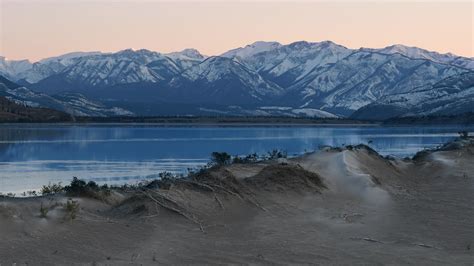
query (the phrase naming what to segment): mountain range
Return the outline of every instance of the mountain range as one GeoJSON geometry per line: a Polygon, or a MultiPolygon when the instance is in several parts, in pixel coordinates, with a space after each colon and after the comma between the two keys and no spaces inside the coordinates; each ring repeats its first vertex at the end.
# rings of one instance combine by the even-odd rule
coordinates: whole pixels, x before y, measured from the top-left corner
{"type": "Polygon", "coordinates": [[[0,56],[0,75],[18,85],[2,92],[8,98],[29,105],[53,108],[79,116],[166,115],[260,115],[334,117],[350,117],[360,119],[384,119],[403,116],[450,115],[474,111],[474,59],[450,54],[442,54],[415,47],[395,45],[379,49],[362,48],[352,49],[327,41],[311,43],[300,41],[285,45],[275,42],[258,42],[226,52],[218,56],[205,56],[193,48],[167,54],[144,50],[125,50],[114,53],[88,52],[77,52],[46,59],[33,63],[26,60],[10,61],[0,56]]]}

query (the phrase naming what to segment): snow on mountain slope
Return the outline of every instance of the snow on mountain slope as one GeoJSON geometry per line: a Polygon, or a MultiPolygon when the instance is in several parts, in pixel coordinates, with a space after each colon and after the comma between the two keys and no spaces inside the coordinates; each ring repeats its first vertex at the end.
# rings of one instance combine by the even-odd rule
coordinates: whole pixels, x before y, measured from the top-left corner
{"type": "Polygon", "coordinates": [[[423,90],[418,90],[407,93],[403,95],[394,95],[383,100],[389,103],[395,103],[397,99],[408,99],[404,104],[405,107],[410,107],[410,111],[403,116],[443,114],[448,115],[469,112],[474,112],[474,72],[468,72],[457,75],[454,75],[443,80],[430,87],[423,90]]]}
{"type": "Polygon", "coordinates": [[[90,56],[94,55],[107,54],[97,51],[93,51],[91,52],[73,52],[65,54],[58,56],[46,58],[39,61],[36,63],[47,64],[53,62],[58,62],[65,66],[67,66],[72,64],[76,61],[74,59],[90,56]]]}
{"type": "Polygon", "coordinates": [[[126,116],[133,115],[133,113],[124,109],[116,107],[108,107],[96,101],[91,100],[80,94],[64,94],[52,96],[41,93],[34,92],[25,87],[20,86],[0,76],[0,96],[3,96],[16,103],[32,107],[44,107],[68,113],[75,116],[95,116],[99,117],[110,116],[126,116]]]}
{"type": "Polygon", "coordinates": [[[270,42],[258,41],[244,47],[233,49],[222,54],[221,57],[234,58],[238,60],[236,61],[244,60],[244,61],[255,55],[259,53],[273,50],[278,48],[282,46],[280,43],[276,42],[270,42]]]}
{"type": "Polygon", "coordinates": [[[177,103],[191,113],[194,107],[202,104],[201,108],[220,110],[227,105],[245,107],[248,113],[274,113],[278,110],[265,110],[258,107],[273,106],[286,106],[291,108],[287,113],[327,115],[323,111],[340,116],[347,116],[359,109],[392,95],[407,93],[425,88],[430,89],[432,85],[450,76],[455,76],[468,71],[474,60],[449,54],[441,54],[414,47],[395,45],[379,49],[362,48],[355,50],[327,41],[313,43],[302,41],[284,45],[274,42],[258,42],[226,52],[222,56],[206,57],[193,48],[178,52],[163,54],[146,50],[125,50],[114,53],[74,53],[42,60],[33,64],[26,61],[10,61],[0,58],[0,72],[27,87],[53,95],[66,92],[81,93],[101,102],[113,102],[151,114],[153,109],[163,114],[167,113],[161,106],[169,107],[177,103]],[[138,106],[146,101],[148,110],[138,106]]]}
{"type": "Polygon", "coordinates": [[[474,112],[474,72],[465,72],[465,73],[453,75],[433,85],[428,85],[403,93],[390,95],[383,97],[378,101],[372,103],[356,111],[351,117],[361,119],[385,119],[393,117],[406,116],[439,115],[461,114],[467,112],[474,112]]]}
{"type": "Polygon", "coordinates": [[[338,61],[351,53],[351,50],[328,41],[316,43],[311,43],[302,41],[285,45],[281,45],[269,50],[256,53],[250,53],[252,56],[244,57],[239,57],[238,60],[247,66],[259,72],[261,75],[283,87],[287,87],[304,77],[310,72],[315,69],[338,61]]]}
{"type": "Polygon", "coordinates": [[[188,49],[181,52],[166,55],[142,49],[136,51],[129,49],[115,53],[94,55],[83,57],[57,74],[47,78],[35,85],[38,90],[49,92],[74,91],[81,91],[95,87],[101,88],[127,84],[156,83],[164,83],[179,75],[185,69],[198,64],[205,58],[195,50],[188,49]]]}
{"type": "Polygon", "coordinates": [[[431,85],[449,76],[468,71],[465,69],[448,65],[436,63],[428,60],[412,59],[399,54],[385,54],[363,51],[358,51],[333,64],[314,70],[292,86],[289,90],[300,95],[297,99],[302,99],[301,103],[310,102],[309,106],[333,112],[337,109],[336,114],[348,114],[387,95],[406,92],[425,85],[431,85]]]}
{"type": "Polygon", "coordinates": [[[328,41],[316,43],[311,43],[303,41],[290,44],[280,48],[278,52],[283,54],[285,57],[274,65],[271,64],[260,70],[273,74],[275,76],[281,75],[289,70],[293,70],[296,66],[304,71],[299,76],[303,76],[316,67],[325,65],[336,62],[341,59],[350,54],[350,50],[344,47],[328,41]]]}
{"type": "Polygon", "coordinates": [[[53,97],[61,102],[67,107],[63,110],[75,116],[90,116],[97,117],[120,116],[133,116],[134,113],[125,109],[117,107],[108,107],[101,103],[87,98],[83,95],[78,93],[62,93],[53,97]]]}
{"type": "Polygon", "coordinates": [[[196,65],[200,63],[208,57],[203,55],[197,50],[195,49],[186,49],[184,50],[179,52],[175,52],[166,54],[164,55],[172,59],[179,66],[180,70],[184,70],[188,68],[196,65]]]}
{"type": "Polygon", "coordinates": [[[201,63],[186,70],[178,77],[173,79],[169,84],[171,91],[177,98],[188,99],[194,101],[203,101],[208,102],[212,100],[220,104],[226,103],[249,104],[266,100],[282,93],[282,88],[262,78],[258,73],[231,59],[223,57],[209,57],[201,63]]]}
{"type": "Polygon", "coordinates": [[[273,115],[299,116],[313,117],[326,118],[335,118],[339,117],[333,114],[322,110],[310,108],[297,108],[289,107],[269,106],[265,106],[263,107],[259,107],[260,110],[263,110],[272,114],[273,115]]]}
{"type": "Polygon", "coordinates": [[[26,60],[8,60],[4,57],[0,55],[0,75],[10,78],[14,78],[26,71],[28,71],[32,68],[32,64],[30,61],[26,60]]]}
{"type": "Polygon", "coordinates": [[[75,63],[80,58],[88,56],[102,54],[99,52],[74,52],[58,56],[44,59],[34,63],[30,63],[28,60],[14,61],[7,61],[2,57],[0,57],[0,74],[1,74],[15,81],[23,81],[29,83],[35,83],[49,76],[59,73],[67,67],[75,63]]]}
{"type": "Polygon", "coordinates": [[[145,66],[131,60],[117,59],[110,57],[106,58],[92,58],[82,61],[71,67],[65,70],[64,76],[67,80],[80,83],[91,86],[103,86],[127,83],[146,82],[156,82],[159,80],[164,78],[157,75],[145,66]]]}
{"type": "Polygon", "coordinates": [[[72,65],[66,68],[58,74],[50,76],[35,86],[39,89],[43,89],[47,90],[54,86],[59,87],[59,90],[52,91],[61,91],[61,88],[72,88],[105,87],[120,84],[125,84],[145,82],[149,82],[153,83],[165,80],[171,76],[178,72],[177,67],[172,60],[158,53],[145,50],[141,50],[135,51],[128,49],[116,53],[95,55],[80,58],[72,65]],[[163,64],[167,64],[163,72],[159,72],[160,60],[163,64]],[[152,63],[152,67],[146,66],[152,63]],[[155,71],[151,68],[154,67],[155,71]]]}
{"type": "Polygon", "coordinates": [[[391,54],[398,53],[414,59],[427,59],[435,62],[454,65],[457,66],[470,69],[474,69],[474,59],[457,56],[453,54],[449,53],[443,54],[436,52],[430,51],[416,47],[412,47],[399,44],[395,44],[381,49],[376,49],[364,48],[365,50],[370,51],[375,51],[381,53],[391,54]]]}
{"type": "Polygon", "coordinates": [[[255,108],[247,107],[233,106],[229,106],[226,108],[206,108],[202,107],[198,109],[205,113],[210,114],[229,115],[236,116],[234,115],[257,116],[276,116],[299,117],[324,118],[339,118],[335,115],[321,110],[309,108],[295,108],[288,106],[264,106],[255,108]]]}

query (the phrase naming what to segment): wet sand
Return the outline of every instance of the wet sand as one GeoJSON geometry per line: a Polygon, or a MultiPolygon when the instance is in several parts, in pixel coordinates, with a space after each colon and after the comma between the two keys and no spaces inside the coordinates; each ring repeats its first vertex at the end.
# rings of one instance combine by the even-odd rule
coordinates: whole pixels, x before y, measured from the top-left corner
{"type": "Polygon", "coordinates": [[[113,191],[111,195],[100,200],[86,197],[73,197],[78,204],[76,217],[72,219],[66,205],[68,197],[62,194],[31,198],[0,198],[0,265],[9,265],[13,263],[34,265],[55,264],[143,265],[158,264],[250,264],[377,264],[472,265],[474,259],[474,139],[457,140],[441,149],[420,153],[411,160],[386,159],[364,145],[342,149],[328,148],[293,159],[216,167],[185,180],[156,183],[140,188],[113,191]],[[45,217],[41,217],[41,205],[50,209],[45,217]]]}

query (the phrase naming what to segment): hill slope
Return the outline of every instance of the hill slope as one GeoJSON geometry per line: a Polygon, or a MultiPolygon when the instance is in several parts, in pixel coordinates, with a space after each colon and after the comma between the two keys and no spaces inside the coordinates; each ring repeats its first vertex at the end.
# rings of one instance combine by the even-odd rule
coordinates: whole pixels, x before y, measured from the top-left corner
{"type": "Polygon", "coordinates": [[[71,116],[63,112],[58,111],[46,108],[35,108],[22,105],[16,103],[9,100],[2,96],[0,96],[0,122],[57,122],[72,121],[71,116]]]}

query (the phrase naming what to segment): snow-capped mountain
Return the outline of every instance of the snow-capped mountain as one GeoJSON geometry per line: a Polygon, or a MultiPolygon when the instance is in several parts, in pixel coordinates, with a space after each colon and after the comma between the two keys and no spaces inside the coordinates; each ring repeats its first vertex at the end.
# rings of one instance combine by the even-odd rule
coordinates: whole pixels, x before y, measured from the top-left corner
{"type": "Polygon", "coordinates": [[[79,88],[100,87],[111,86],[118,84],[125,84],[143,82],[157,82],[166,78],[150,69],[146,64],[159,60],[165,59],[161,54],[145,50],[134,51],[130,49],[112,54],[101,54],[84,57],[64,69],[59,73],[51,76],[40,82],[49,83],[56,82],[72,90],[76,87],[79,88]]]}
{"type": "Polygon", "coordinates": [[[94,88],[104,88],[121,85],[151,83],[154,84],[161,84],[169,81],[173,78],[177,76],[186,69],[200,63],[205,58],[198,51],[189,49],[176,53],[165,55],[144,49],[136,51],[129,49],[115,53],[92,55],[84,57],[64,69],[58,73],[50,76],[42,80],[32,87],[47,93],[55,93],[63,91],[77,91],[86,93],[94,88]]]}
{"type": "Polygon", "coordinates": [[[98,51],[95,51],[91,52],[73,52],[65,54],[59,56],[46,58],[39,61],[37,62],[43,64],[47,64],[53,62],[59,63],[62,65],[67,66],[71,65],[76,62],[76,59],[89,56],[96,55],[105,54],[103,53],[98,51]]]}
{"type": "Polygon", "coordinates": [[[10,79],[24,83],[36,83],[47,77],[58,73],[62,71],[67,67],[73,64],[83,57],[100,54],[100,52],[75,52],[44,59],[32,64],[29,60],[7,61],[4,57],[0,57],[0,75],[10,78],[10,79]]]}
{"type": "Polygon", "coordinates": [[[195,49],[185,49],[185,50],[178,52],[176,52],[165,54],[165,56],[171,59],[178,65],[181,70],[184,70],[188,68],[196,65],[200,63],[205,59],[208,57],[203,55],[197,50],[195,49]]]}
{"type": "Polygon", "coordinates": [[[101,103],[87,98],[83,95],[76,93],[64,93],[52,96],[42,93],[35,92],[25,87],[16,84],[1,76],[0,77],[0,95],[15,103],[31,107],[43,107],[58,110],[76,116],[92,116],[96,117],[117,116],[128,116],[135,115],[131,112],[120,107],[108,107],[101,103]]]}
{"type": "Polygon", "coordinates": [[[431,85],[449,76],[465,72],[465,69],[448,65],[434,63],[428,60],[408,58],[399,54],[382,54],[370,52],[358,51],[333,64],[310,72],[302,79],[291,86],[290,90],[300,95],[296,98],[302,105],[337,113],[343,115],[347,115],[366,105],[378,100],[384,96],[408,91],[426,85],[431,85]]]}
{"type": "Polygon", "coordinates": [[[451,53],[441,54],[440,53],[426,50],[416,47],[412,47],[398,44],[379,49],[361,48],[364,50],[371,51],[375,51],[381,53],[390,54],[394,54],[396,53],[404,55],[410,58],[419,59],[427,59],[434,62],[443,63],[470,69],[474,69],[474,62],[473,58],[468,58],[457,56],[451,53]]]}
{"type": "Polygon", "coordinates": [[[243,105],[247,105],[259,103],[281,94],[283,89],[262,77],[256,72],[237,62],[231,59],[223,57],[209,57],[199,64],[187,69],[178,76],[169,82],[167,90],[169,96],[177,102],[193,102],[228,104],[239,103],[243,105]]]}
{"type": "Polygon", "coordinates": [[[350,54],[351,50],[328,41],[317,43],[310,43],[302,41],[293,43],[288,45],[282,45],[274,43],[269,43],[269,45],[264,45],[265,48],[274,47],[273,49],[262,49],[257,46],[248,46],[239,51],[232,53],[226,53],[222,56],[233,58],[252,69],[258,71],[261,75],[283,87],[287,87],[298,81],[311,71],[319,67],[325,66],[329,64],[334,63],[350,54]]]}
{"type": "Polygon", "coordinates": [[[223,57],[231,58],[240,59],[246,60],[255,55],[259,53],[265,52],[269,51],[274,50],[282,46],[280,43],[276,42],[270,42],[258,41],[254,43],[246,46],[230,50],[221,55],[223,57]]]}
{"type": "Polygon", "coordinates": [[[0,75],[10,78],[18,80],[21,76],[23,72],[24,73],[32,69],[32,63],[28,60],[6,60],[6,58],[2,56],[0,56],[0,75]]]}
{"type": "MultiPolygon", "coordinates": [[[[327,41],[313,43],[301,41],[285,45],[275,42],[258,42],[226,52],[219,56],[204,56],[194,49],[165,54],[147,50],[125,50],[114,53],[74,53],[42,60],[33,64],[28,61],[10,61],[0,58],[0,74],[31,89],[54,96],[63,93],[74,95],[78,93],[105,105],[119,106],[140,115],[189,114],[266,115],[294,115],[323,117],[340,116],[349,116],[364,107],[382,103],[394,95],[419,95],[411,93],[418,91],[433,91],[435,84],[448,79],[461,79],[463,74],[474,71],[474,60],[470,58],[432,52],[415,47],[394,45],[379,49],[360,48],[352,49],[327,41]]],[[[474,104],[472,97],[465,97],[463,101],[474,104]]],[[[440,114],[448,111],[440,109],[440,114]]],[[[452,103],[445,102],[447,107],[452,103]]]]}
{"type": "Polygon", "coordinates": [[[454,115],[469,112],[474,112],[474,71],[464,73],[451,76],[433,85],[426,85],[404,93],[390,95],[383,97],[379,100],[361,108],[354,113],[352,117],[358,119],[372,119],[381,120],[394,117],[437,115],[454,115]]]}

